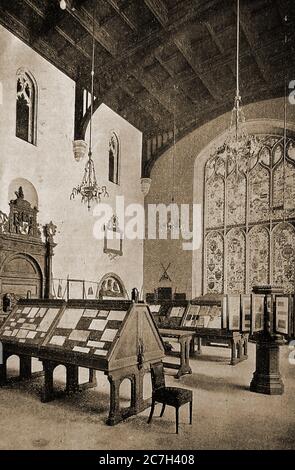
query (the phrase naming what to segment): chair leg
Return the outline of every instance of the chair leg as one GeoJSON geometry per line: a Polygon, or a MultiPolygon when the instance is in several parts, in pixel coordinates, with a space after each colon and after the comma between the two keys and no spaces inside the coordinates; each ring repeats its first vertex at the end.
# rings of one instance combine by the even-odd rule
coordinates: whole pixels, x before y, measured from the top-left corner
{"type": "Polygon", "coordinates": [[[176,407],[176,434],[178,434],[179,422],[179,409],[180,408],[176,407]]]}
{"type": "Polygon", "coordinates": [[[162,407],[161,414],[160,412],[160,416],[161,418],[164,414],[166,406],[166,404],[163,404],[162,407]]]}
{"type": "Polygon", "coordinates": [[[150,414],[148,420],[148,425],[152,420],[152,419],[155,407],[155,401],[152,401],[150,414]]]}
{"type": "Polygon", "coordinates": [[[192,425],[192,418],[193,408],[193,404],[192,400],[189,404],[190,412],[190,425],[192,425]]]}

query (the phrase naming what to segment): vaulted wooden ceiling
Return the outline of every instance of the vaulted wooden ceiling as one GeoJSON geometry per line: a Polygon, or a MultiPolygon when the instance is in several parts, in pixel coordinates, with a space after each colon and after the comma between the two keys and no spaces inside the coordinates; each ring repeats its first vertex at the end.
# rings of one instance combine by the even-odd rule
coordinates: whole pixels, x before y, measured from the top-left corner
{"type": "MultiPolygon", "coordinates": [[[[207,121],[232,108],[235,91],[236,0],[67,0],[67,10],[60,9],[59,0],[0,0],[0,23],[11,31],[70,77],[77,82],[79,88],[90,89],[92,41],[92,15],[95,10],[95,31],[96,49],[95,86],[96,106],[103,102],[134,125],[144,133],[144,141],[151,144],[144,154],[145,172],[148,173],[157,156],[173,142],[173,130],[175,121],[178,138],[207,121]]],[[[285,71],[294,80],[295,62],[295,0],[241,0],[241,92],[244,104],[283,95],[285,71]],[[284,46],[285,33],[289,41],[284,46]]]]}

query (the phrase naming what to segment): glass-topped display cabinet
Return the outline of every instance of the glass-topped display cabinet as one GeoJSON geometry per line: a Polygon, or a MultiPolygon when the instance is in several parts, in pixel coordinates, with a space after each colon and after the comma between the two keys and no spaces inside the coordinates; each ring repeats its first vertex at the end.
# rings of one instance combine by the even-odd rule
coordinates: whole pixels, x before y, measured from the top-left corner
{"type": "Polygon", "coordinates": [[[163,342],[147,305],[123,300],[118,301],[80,300],[61,301],[51,300],[23,300],[18,303],[0,329],[0,340],[3,345],[3,363],[0,367],[0,383],[5,385],[7,374],[7,359],[16,353],[21,359],[21,374],[25,369],[25,379],[30,376],[31,358],[36,357],[42,361],[45,376],[42,397],[43,401],[49,401],[54,398],[53,381],[53,370],[60,364],[66,365],[67,373],[67,390],[74,391],[79,390],[78,368],[82,367],[90,369],[93,384],[94,370],[104,371],[110,383],[110,411],[107,423],[113,425],[125,418],[141,411],[149,406],[149,402],[143,399],[143,378],[151,363],[161,360],[164,356],[163,342]],[[120,384],[126,378],[132,382],[131,407],[120,410],[119,393],[120,384]]]}
{"type": "Polygon", "coordinates": [[[180,327],[184,316],[188,306],[189,302],[185,300],[163,300],[149,305],[150,310],[156,323],[159,328],[173,328],[180,327]]]}

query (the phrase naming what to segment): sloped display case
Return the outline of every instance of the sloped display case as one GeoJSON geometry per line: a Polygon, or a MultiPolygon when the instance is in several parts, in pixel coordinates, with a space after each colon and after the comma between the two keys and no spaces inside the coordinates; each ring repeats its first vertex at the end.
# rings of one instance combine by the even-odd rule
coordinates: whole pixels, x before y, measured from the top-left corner
{"type": "Polygon", "coordinates": [[[9,356],[16,354],[20,356],[22,378],[31,377],[31,358],[36,357],[43,362],[44,382],[42,397],[44,402],[54,399],[53,380],[53,373],[58,364],[66,365],[67,375],[67,390],[73,392],[79,389],[78,374],[78,367],[88,368],[91,372],[92,382],[95,386],[93,370],[100,370],[106,374],[110,383],[110,410],[107,423],[113,425],[125,418],[141,411],[149,405],[149,400],[143,400],[143,379],[151,364],[160,360],[164,357],[163,343],[148,307],[144,304],[138,304],[128,301],[120,301],[72,300],[67,302],[51,300],[21,300],[0,329],[0,339],[3,344],[3,363],[0,367],[0,384],[6,383],[6,363],[9,356]],[[121,411],[119,396],[120,383],[127,377],[131,382],[131,406],[121,411]]]}

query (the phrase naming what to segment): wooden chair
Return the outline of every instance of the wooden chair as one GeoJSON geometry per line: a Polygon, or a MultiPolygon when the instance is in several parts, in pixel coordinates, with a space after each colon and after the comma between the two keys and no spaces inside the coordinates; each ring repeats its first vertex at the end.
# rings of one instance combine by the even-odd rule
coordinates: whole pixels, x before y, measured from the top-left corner
{"type": "Polygon", "coordinates": [[[165,380],[164,367],[162,362],[158,362],[151,365],[152,391],[152,402],[150,414],[148,419],[148,423],[151,423],[156,403],[162,403],[162,409],[160,415],[161,418],[165,412],[166,405],[175,407],[176,413],[176,432],[178,435],[179,421],[179,409],[183,404],[189,403],[190,413],[190,424],[192,424],[192,410],[193,396],[192,391],[187,389],[175,387],[165,387],[165,380]]]}

